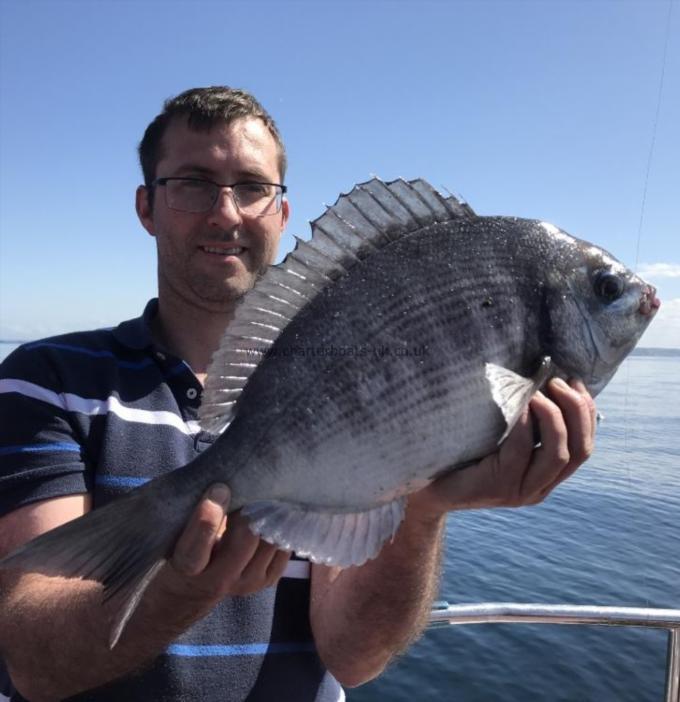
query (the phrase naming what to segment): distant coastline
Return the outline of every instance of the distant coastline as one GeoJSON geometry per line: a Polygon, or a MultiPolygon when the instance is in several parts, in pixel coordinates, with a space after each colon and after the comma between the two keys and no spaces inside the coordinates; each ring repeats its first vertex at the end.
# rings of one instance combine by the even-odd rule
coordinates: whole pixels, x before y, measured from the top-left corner
{"type": "MultiPolygon", "coordinates": [[[[658,357],[680,357],[680,348],[669,348],[647,347],[640,347],[633,350],[630,355],[633,356],[658,357]]],[[[0,344],[14,344],[18,345],[26,343],[32,340],[0,339],[0,344]]]]}
{"type": "Polygon", "coordinates": [[[665,348],[643,347],[633,349],[630,355],[633,356],[644,356],[667,357],[680,357],[680,349],[676,348],[665,348]]]}

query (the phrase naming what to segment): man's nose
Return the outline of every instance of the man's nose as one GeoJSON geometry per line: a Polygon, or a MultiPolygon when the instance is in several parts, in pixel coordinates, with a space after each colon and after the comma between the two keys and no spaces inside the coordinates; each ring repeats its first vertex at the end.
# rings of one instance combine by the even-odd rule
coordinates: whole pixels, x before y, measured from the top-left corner
{"type": "Polygon", "coordinates": [[[242,219],[241,214],[237,205],[232,188],[223,187],[220,191],[213,207],[209,213],[209,221],[216,226],[225,227],[232,227],[241,223],[242,219]]]}

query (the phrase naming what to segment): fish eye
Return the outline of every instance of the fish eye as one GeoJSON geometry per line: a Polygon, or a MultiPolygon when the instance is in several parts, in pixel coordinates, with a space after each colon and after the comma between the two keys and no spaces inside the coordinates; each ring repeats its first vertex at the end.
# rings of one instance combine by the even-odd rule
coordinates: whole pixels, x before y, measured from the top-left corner
{"type": "Polygon", "coordinates": [[[623,279],[620,276],[613,273],[600,271],[596,276],[594,283],[594,289],[596,296],[606,303],[610,303],[618,299],[623,294],[625,286],[623,279]]]}

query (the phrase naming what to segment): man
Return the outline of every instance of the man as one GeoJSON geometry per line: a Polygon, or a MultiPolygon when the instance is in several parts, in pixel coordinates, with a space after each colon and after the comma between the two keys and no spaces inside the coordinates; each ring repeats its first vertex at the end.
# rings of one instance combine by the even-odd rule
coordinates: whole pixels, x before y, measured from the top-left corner
{"type": "MultiPolygon", "coordinates": [[[[296,560],[254,537],[239,514],[231,514],[224,529],[230,494],[224,485],[213,486],[191,516],[170,560],[153,581],[113,652],[106,645],[109,624],[98,583],[30,574],[5,576],[0,603],[0,650],[16,688],[28,700],[54,700],[76,695],[78,700],[341,700],[340,683],[354,686],[372,678],[421,631],[437,587],[440,547],[446,514],[449,510],[537,503],[589,456],[594,438],[594,405],[582,385],[552,382],[549,399],[539,393],[530,406],[542,436],[541,448],[533,450],[531,421],[526,415],[498,452],[468,470],[454,472],[413,495],[395,540],[364,566],[341,571],[296,560]]],[[[285,151],[274,122],[249,94],[227,88],[192,89],[171,100],[147,129],[139,149],[145,183],[136,192],[138,218],[157,244],[159,294],[141,317],[108,330],[68,335],[27,345],[5,360],[0,385],[0,515],[0,555],[37,535],[97,507],[129,487],[188,462],[208,439],[193,424],[208,363],[239,299],[273,260],[290,211],[284,193],[285,151]],[[253,210],[247,195],[254,183],[267,184],[267,205],[253,210]]]]}

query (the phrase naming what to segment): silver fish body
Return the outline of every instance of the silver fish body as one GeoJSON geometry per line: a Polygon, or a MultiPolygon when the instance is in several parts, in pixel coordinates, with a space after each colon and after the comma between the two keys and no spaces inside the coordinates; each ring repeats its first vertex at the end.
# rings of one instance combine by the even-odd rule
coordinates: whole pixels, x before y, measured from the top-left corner
{"type": "Polygon", "coordinates": [[[319,294],[287,325],[242,391],[233,422],[205,459],[230,469],[221,475],[231,484],[235,508],[257,501],[274,499],[343,511],[359,511],[425,483],[444,469],[479,458],[495,450],[507,422],[493,397],[484,364],[491,363],[531,378],[548,355],[563,376],[578,376],[596,394],[629,350],[649,318],[639,311],[645,285],[605,252],[562,234],[555,239],[540,222],[503,218],[478,218],[437,224],[379,250],[319,294]],[[628,287],[614,311],[593,292],[593,277],[605,270],[615,270],[628,287]],[[608,333],[616,363],[603,361],[592,339],[596,327],[608,333]]]}
{"type": "Polygon", "coordinates": [[[1,562],[0,568],[15,567],[53,574],[93,577],[105,584],[105,594],[120,611],[110,640],[114,644],[146,586],[170,552],[193,506],[212,481],[228,482],[232,493],[231,510],[242,508],[254,531],[273,543],[325,564],[355,565],[375,556],[403,519],[405,496],[452,467],[465,465],[494,451],[548,374],[581,378],[594,395],[603,388],[646,327],[659,304],[654,290],[604,251],[539,221],[479,216],[454,198],[442,198],[424,181],[384,183],[374,180],[357,187],[312,224],[313,236],[265,275],[244,298],[211,363],[201,410],[203,428],[221,434],[212,447],[187,466],[150,483],[111,505],[44,535],[1,562]],[[130,552],[134,567],[121,568],[130,552]]]}

